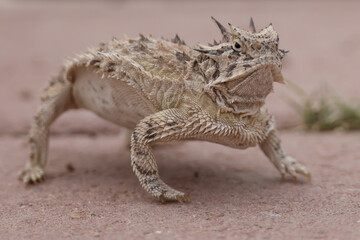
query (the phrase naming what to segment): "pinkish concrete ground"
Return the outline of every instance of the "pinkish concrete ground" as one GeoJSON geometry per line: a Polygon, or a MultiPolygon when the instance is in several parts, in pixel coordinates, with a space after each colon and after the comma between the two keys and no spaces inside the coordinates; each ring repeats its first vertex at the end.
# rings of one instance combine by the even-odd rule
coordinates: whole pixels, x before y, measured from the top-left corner
{"type": "MultiPolygon", "coordinates": [[[[260,29],[271,21],[280,35],[282,48],[292,50],[283,68],[285,76],[308,91],[326,85],[347,99],[358,99],[360,50],[360,32],[358,28],[360,3],[355,1],[305,1],[301,2],[269,1],[244,2],[236,1],[146,1],[76,2],[64,1],[40,2],[0,1],[0,164],[0,239],[360,239],[360,133],[307,133],[293,130],[281,131],[283,143],[288,152],[308,166],[313,175],[313,182],[301,181],[297,184],[287,181],[281,182],[277,172],[257,148],[240,151],[209,143],[191,142],[156,147],[155,151],[161,175],[166,182],[191,196],[192,202],[185,204],[161,204],[149,197],[140,187],[130,168],[129,151],[118,135],[118,128],[85,111],[71,112],[65,114],[54,124],[46,182],[26,188],[16,180],[16,174],[29,156],[24,138],[39,100],[39,96],[46,83],[59,69],[64,58],[114,36],[146,34],[171,38],[177,33],[190,44],[207,43],[220,36],[210,19],[212,14],[225,24],[229,22],[245,28],[251,15],[260,29]],[[69,163],[75,171],[69,171],[69,163]]],[[[295,96],[286,87],[277,86],[275,93],[269,99],[269,106],[282,129],[297,122],[296,114],[284,99],[284,95],[295,96]]]]}

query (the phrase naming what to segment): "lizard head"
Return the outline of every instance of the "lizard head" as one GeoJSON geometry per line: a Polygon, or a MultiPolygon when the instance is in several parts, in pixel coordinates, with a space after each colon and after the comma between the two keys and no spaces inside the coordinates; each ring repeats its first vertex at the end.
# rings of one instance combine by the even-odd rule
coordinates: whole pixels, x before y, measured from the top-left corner
{"type": "Polygon", "coordinates": [[[265,98],[273,89],[273,82],[285,83],[284,79],[281,72],[282,64],[281,60],[287,52],[278,48],[279,42],[279,36],[271,24],[257,33],[252,19],[250,19],[250,25],[248,31],[240,29],[230,24],[230,33],[216,19],[212,18],[220,30],[223,37],[221,42],[210,46],[207,46],[199,44],[196,50],[216,62],[219,69],[219,73],[217,77],[208,82],[205,89],[217,102],[228,110],[236,112],[242,112],[252,110],[263,105],[265,98]]]}

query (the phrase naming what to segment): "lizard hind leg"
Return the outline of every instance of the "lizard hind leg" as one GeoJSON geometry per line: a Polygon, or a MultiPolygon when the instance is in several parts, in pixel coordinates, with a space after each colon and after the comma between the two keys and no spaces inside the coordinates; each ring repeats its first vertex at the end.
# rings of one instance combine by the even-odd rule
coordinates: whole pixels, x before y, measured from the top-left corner
{"type": "Polygon", "coordinates": [[[159,174],[157,166],[151,149],[150,144],[165,141],[173,141],[181,138],[182,120],[177,117],[182,115],[175,109],[169,109],[154,114],[147,117],[140,122],[135,129],[131,137],[131,164],[134,172],[143,188],[154,197],[158,199],[162,202],[171,201],[185,202],[190,200],[187,195],[170,187],[161,180],[159,174]]]}
{"type": "Polygon", "coordinates": [[[44,93],[41,98],[41,105],[38,110],[33,123],[32,124],[29,133],[30,157],[25,166],[18,174],[19,180],[22,180],[26,184],[39,182],[43,180],[44,172],[44,168],[46,163],[48,147],[49,128],[51,124],[59,115],[73,106],[72,95],[72,83],[65,79],[63,73],[59,76],[51,81],[50,85],[46,88],[44,93]]]}

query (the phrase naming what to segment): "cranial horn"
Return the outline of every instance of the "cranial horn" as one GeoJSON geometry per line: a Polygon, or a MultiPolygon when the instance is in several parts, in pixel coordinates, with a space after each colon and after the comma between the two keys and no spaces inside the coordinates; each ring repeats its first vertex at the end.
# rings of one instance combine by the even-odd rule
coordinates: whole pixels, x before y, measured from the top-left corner
{"type": "Polygon", "coordinates": [[[214,55],[221,55],[224,51],[224,49],[220,46],[221,47],[217,46],[207,46],[200,44],[198,44],[198,48],[194,49],[196,51],[207,54],[214,55]]]}
{"type": "Polygon", "coordinates": [[[232,34],[236,34],[239,29],[231,24],[232,23],[228,23],[229,26],[231,30],[232,34]]]}
{"type": "Polygon", "coordinates": [[[256,29],[252,18],[251,16],[249,26],[249,31],[252,33],[256,33],[256,29]]]}
{"type": "Polygon", "coordinates": [[[268,26],[260,31],[262,33],[266,36],[270,38],[270,39],[275,41],[279,41],[278,33],[274,30],[272,23],[271,22],[268,26]]]}
{"type": "Polygon", "coordinates": [[[279,49],[280,54],[280,58],[283,59],[288,52],[289,54],[289,50],[287,50],[279,49]]]}
{"type": "Polygon", "coordinates": [[[194,49],[194,50],[199,52],[202,53],[213,55],[217,55],[217,52],[213,50],[201,49],[194,49]]]}
{"type": "Polygon", "coordinates": [[[274,30],[272,23],[270,23],[267,28],[268,29],[274,30]]]}
{"type": "Polygon", "coordinates": [[[212,19],[219,28],[221,32],[222,36],[223,34],[223,38],[225,41],[229,41],[230,37],[229,39],[229,34],[223,25],[217,21],[214,17],[211,16],[212,19]]]}
{"type": "Polygon", "coordinates": [[[196,44],[198,45],[200,49],[205,50],[214,50],[218,48],[216,47],[208,46],[201,44],[196,44]]]}

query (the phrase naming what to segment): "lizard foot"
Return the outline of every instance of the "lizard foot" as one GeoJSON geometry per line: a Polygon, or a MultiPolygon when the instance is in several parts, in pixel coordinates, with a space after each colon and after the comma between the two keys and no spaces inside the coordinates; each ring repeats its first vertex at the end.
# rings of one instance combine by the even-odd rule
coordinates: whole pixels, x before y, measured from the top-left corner
{"type": "Polygon", "coordinates": [[[189,196],[183,193],[173,189],[171,189],[169,190],[163,194],[162,193],[159,197],[158,195],[159,200],[163,203],[167,202],[176,201],[181,202],[179,203],[189,202],[190,200],[189,196]]]}
{"type": "Polygon", "coordinates": [[[33,166],[31,167],[27,167],[18,173],[18,176],[19,180],[23,181],[24,183],[25,184],[41,182],[44,178],[44,172],[42,168],[38,166],[33,166]]]}
{"type": "Polygon", "coordinates": [[[189,202],[190,198],[185,194],[172,188],[166,184],[156,175],[151,175],[153,176],[147,176],[145,181],[142,182],[142,185],[147,192],[148,192],[154,197],[160,200],[162,203],[174,201],[183,202],[189,202]]]}
{"type": "Polygon", "coordinates": [[[286,173],[290,174],[295,182],[297,182],[297,174],[300,174],[304,176],[310,181],[311,179],[311,175],[310,173],[305,166],[299,163],[298,161],[291,157],[287,156],[286,157],[281,159],[276,165],[278,169],[280,172],[282,180],[283,180],[285,179],[285,175],[286,173]]]}

